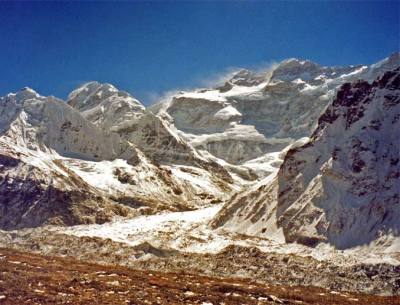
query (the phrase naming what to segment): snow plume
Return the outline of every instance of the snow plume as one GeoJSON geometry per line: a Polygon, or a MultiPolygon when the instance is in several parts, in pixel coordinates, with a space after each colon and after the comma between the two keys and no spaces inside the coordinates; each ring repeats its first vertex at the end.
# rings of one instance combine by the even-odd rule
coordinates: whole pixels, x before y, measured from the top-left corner
{"type": "MultiPolygon", "coordinates": [[[[181,90],[175,89],[174,89],[162,92],[151,92],[147,93],[147,106],[148,104],[151,111],[154,107],[154,109],[158,109],[157,105],[162,106],[160,105],[165,103],[165,104],[171,100],[173,96],[175,96],[183,92],[185,90],[183,89],[179,89],[181,90]]],[[[189,90],[193,90],[191,89],[186,89],[189,90]]]]}
{"type": "Polygon", "coordinates": [[[200,86],[207,87],[217,87],[222,85],[227,81],[230,79],[241,70],[245,68],[235,67],[228,67],[221,71],[217,72],[203,78],[200,78],[199,81],[200,86]]]}
{"type": "Polygon", "coordinates": [[[199,78],[194,81],[194,85],[180,88],[173,89],[162,92],[151,92],[147,93],[147,99],[149,105],[154,105],[165,102],[169,101],[172,97],[182,93],[185,91],[192,91],[200,89],[217,87],[223,84],[234,76],[238,72],[243,68],[236,67],[231,67],[224,69],[224,71],[212,74],[211,76],[203,78],[199,78]]]}
{"type": "Polygon", "coordinates": [[[251,69],[255,74],[260,75],[265,75],[266,82],[267,81],[269,81],[271,77],[274,70],[278,67],[279,63],[276,61],[267,61],[257,65],[257,67],[251,69]]]}
{"type": "Polygon", "coordinates": [[[233,66],[225,68],[222,71],[214,73],[206,77],[201,78],[201,77],[194,81],[194,85],[181,88],[172,89],[162,92],[148,92],[146,100],[148,105],[154,105],[165,102],[169,101],[172,97],[177,95],[185,91],[192,91],[207,88],[215,88],[221,86],[233,77],[239,72],[244,69],[247,69],[251,71],[256,75],[264,75],[267,82],[272,75],[272,73],[279,64],[275,61],[262,62],[263,63],[252,66],[248,68],[233,66]]]}

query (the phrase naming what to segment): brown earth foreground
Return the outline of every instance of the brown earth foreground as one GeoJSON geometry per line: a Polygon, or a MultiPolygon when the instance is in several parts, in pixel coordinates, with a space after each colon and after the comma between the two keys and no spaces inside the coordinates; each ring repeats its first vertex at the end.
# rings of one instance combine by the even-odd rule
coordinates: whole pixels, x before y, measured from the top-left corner
{"type": "Polygon", "coordinates": [[[393,305],[400,304],[400,297],[387,297],[353,293],[339,292],[313,287],[266,285],[250,280],[234,278],[222,278],[201,276],[188,273],[162,273],[154,271],[141,271],[119,266],[94,264],[67,258],[45,256],[8,249],[0,249],[0,304],[131,304],[198,304],[209,305],[226,304],[301,304],[340,305],[344,304],[361,305],[370,304],[375,305],[388,304],[393,305]]]}

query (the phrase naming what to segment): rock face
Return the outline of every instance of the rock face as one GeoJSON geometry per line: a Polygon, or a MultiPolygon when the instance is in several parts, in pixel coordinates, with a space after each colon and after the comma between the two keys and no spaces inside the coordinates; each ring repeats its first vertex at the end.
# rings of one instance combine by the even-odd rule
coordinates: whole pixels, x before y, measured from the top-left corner
{"type": "Polygon", "coordinates": [[[326,242],[342,249],[370,243],[384,236],[400,237],[400,224],[398,220],[400,216],[400,143],[399,139],[400,121],[400,68],[387,72],[371,84],[365,81],[344,84],[339,90],[335,99],[318,120],[318,125],[308,142],[288,151],[276,177],[258,185],[246,192],[237,195],[226,205],[212,222],[212,226],[217,227],[221,226],[246,233],[265,236],[284,236],[286,241],[314,245],[320,242],[326,242]]]}
{"type": "Polygon", "coordinates": [[[115,216],[127,216],[152,213],[162,210],[178,211],[192,209],[228,198],[233,188],[231,175],[217,163],[200,155],[174,132],[162,119],[146,111],[145,107],[127,93],[119,91],[111,85],[93,82],[85,85],[72,92],[68,104],[56,98],[41,96],[28,87],[14,94],[9,94],[0,100],[0,229],[10,229],[39,226],[45,224],[59,224],[68,225],[108,221],[115,216]]]}
{"type": "Polygon", "coordinates": [[[277,151],[298,139],[309,135],[315,127],[319,117],[326,107],[332,100],[337,90],[342,84],[359,79],[373,81],[379,74],[399,66],[399,52],[375,64],[368,66],[324,67],[312,62],[295,59],[286,60],[263,73],[257,73],[245,70],[239,72],[226,82],[224,86],[214,89],[206,89],[179,93],[163,104],[152,107],[153,111],[171,120],[185,139],[196,148],[207,151],[219,158],[236,165],[243,164],[247,161],[261,156],[272,151],[277,151]]]}

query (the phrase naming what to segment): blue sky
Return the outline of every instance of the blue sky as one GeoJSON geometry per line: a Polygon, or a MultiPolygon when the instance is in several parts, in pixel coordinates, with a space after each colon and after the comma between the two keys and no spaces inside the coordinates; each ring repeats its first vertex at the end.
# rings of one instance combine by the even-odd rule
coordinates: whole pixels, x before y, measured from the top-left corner
{"type": "Polygon", "coordinates": [[[131,93],[147,105],[165,91],[198,86],[233,67],[253,68],[290,57],[306,58],[326,65],[369,64],[385,57],[399,49],[399,1],[341,1],[254,1],[246,2],[226,1],[178,2],[159,1],[148,2],[0,2],[0,96],[28,85],[44,95],[53,95],[63,98],[72,90],[82,83],[91,80],[111,83],[131,93]]]}

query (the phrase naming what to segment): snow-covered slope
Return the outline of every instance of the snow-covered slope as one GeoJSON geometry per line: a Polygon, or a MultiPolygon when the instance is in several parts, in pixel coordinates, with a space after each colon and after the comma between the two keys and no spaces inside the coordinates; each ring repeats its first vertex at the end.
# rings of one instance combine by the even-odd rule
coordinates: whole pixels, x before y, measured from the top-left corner
{"type": "Polygon", "coordinates": [[[335,99],[318,120],[318,124],[309,141],[302,145],[289,150],[275,178],[270,177],[244,192],[233,197],[214,219],[211,224],[214,228],[221,227],[248,234],[268,237],[283,234],[287,242],[296,242],[312,245],[322,242],[327,242],[339,248],[348,248],[373,242],[381,242],[400,237],[400,161],[400,68],[386,73],[371,84],[365,81],[344,84],[339,90],[335,99]]]}
{"type": "Polygon", "coordinates": [[[125,216],[154,213],[161,210],[177,211],[194,209],[205,205],[224,201],[236,187],[230,175],[221,165],[198,154],[192,147],[175,135],[164,121],[149,112],[135,99],[107,84],[90,83],[71,93],[70,105],[53,97],[43,97],[28,88],[0,99],[0,227],[6,229],[37,226],[44,224],[71,224],[109,221],[114,215],[125,216]]]}
{"type": "Polygon", "coordinates": [[[50,154],[9,144],[8,138],[0,137],[0,228],[8,230],[29,227],[35,227],[47,224],[60,225],[72,225],[86,223],[102,223],[110,220],[115,216],[131,216],[134,212],[124,205],[118,204],[103,194],[69,169],[65,165],[57,154],[50,154]]]}
{"type": "Polygon", "coordinates": [[[308,136],[315,127],[319,116],[332,100],[337,90],[343,83],[359,79],[371,81],[383,72],[399,66],[399,53],[396,53],[376,64],[368,66],[324,67],[312,62],[295,59],[286,60],[262,73],[257,73],[246,70],[241,71],[219,88],[182,92],[173,96],[164,103],[153,106],[152,110],[172,122],[179,131],[183,138],[187,139],[195,148],[208,151],[215,156],[233,164],[241,164],[270,152],[278,151],[301,137],[308,136]]]}

